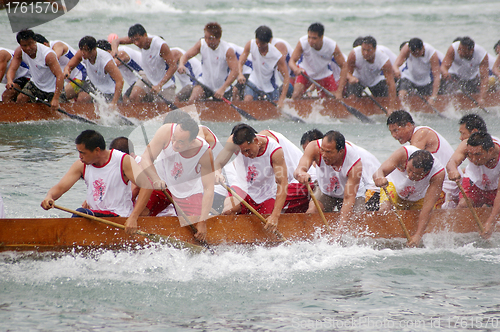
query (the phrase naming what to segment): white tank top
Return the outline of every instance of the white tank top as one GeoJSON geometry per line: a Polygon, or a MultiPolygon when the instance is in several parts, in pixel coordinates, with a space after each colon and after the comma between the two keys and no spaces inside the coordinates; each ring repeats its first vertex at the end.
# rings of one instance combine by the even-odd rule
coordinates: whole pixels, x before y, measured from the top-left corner
{"type": "MultiPolygon", "coordinates": [[[[354,149],[348,144],[345,145],[345,155],[343,163],[339,169],[336,169],[332,166],[326,165],[320,156],[316,173],[320,189],[323,194],[336,198],[344,198],[344,191],[349,174],[354,165],[361,161],[361,158],[356,149],[354,149]]],[[[356,197],[364,196],[365,189],[361,180],[356,197]]],[[[321,148],[322,138],[316,141],[319,148],[321,148]]]]}
{"type": "Polygon", "coordinates": [[[406,166],[408,162],[408,158],[416,151],[421,150],[412,145],[403,147],[407,153],[405,166],[405,170],[401,170],[397,168],[391,173],[391,179],[396,189],[398,196],[406,200],[414,202],[424,198],[431,179],[436,173],[444,172],[444,168],[437,158],[434,158],[433,167],[423,179],[419,181],[411,181],[408,177],[406,170],[406,166]]]}
{"type": "MultiPolygon", "coordinates": [[[[198,59],[193,57],[193,58],[189,59],[185,66],[190,75],[198,79],[201,77],[202,73],[201,63],[198,59]]],[[[185,73],[181,74],[176,71],[175,73],[175,77],[181,88],[187,85],[194,85],[194,83],[189,76],[185,73]]],[[[185,51],[183,49],[176,47],[170,49],[173,50],[177,50],[183,54],[185,54],[185,51]]]]}
{"type": "Polygon", "coordinates": [[[201,41],[200,53],[202,57],[202,76],[199,82],[201,82],[214,91],[218,90],[224,83],[229,73],[229,68],[226,59],[226,55],[227,51],[230,47],[228,43],[222,40],[220,42],[217,49],[213,50],[208,46],[203,38],[199,41],[201,41]]]}
{"type": "MultiPolygon", "coordinates": [[[[65,67],[73,57],[76,53],[76,50],[72,48],[69,44],[59,40],[49,42],[51,50],[56,43],[62,43],[68,47],[68,51],[64,54],[59,57],[58,61],[60,65],[62,73],[65,67]]],[[[87,74],[84,65],[80,63],[74,68],[70,74],[70,78],[75,79],[85,80],[87,74]]]]}
{"type": "MultiPolygon", "coordinates": [[[[149,49],[141,49],[142,59],[142,66],[147,77],[153,85],[157,85],[162,80],[166,73],[169,67],[165,61],[160,54],[162,45],[167,43],[164,40],[157,36],[153,35],[148,35],[152,40],[149,49]]],[[[174,85],[172,78],[163,85],[163,89],[174,85]]]]}
{"type": "Polygon", "coordinates": [[[460,57],[458,53],[458,49],[460,42],[458,41],[454,43],[453,42],[452,46],[454,50],[454,59],[452,65],[449,70],[449,73],[457,75],[460,79],[465,80],[470,80],[474,78],[479,75],[479,66],[482,61],[487,54],[486,50],[482,47],[476,44],[475,45],[472,59],[470,60],[464,59],[460,57]]]}
{"type": "Polygon", "coordinates": [[[177,124],[172,124],[171,131],[170,144],[161,151],[157,159],[155,166],[161,179],[165,181],[168,188],[175,197],[180,198],[186,198],[195,194],[203,193],[203,187],[201,177],[201,166],[199,162],[204,153],[209,149],[209,144],[203,139],[199,137],[195,139],[202,143],[195,155],[188,158],[184,157],[181,153],[174,151],[172,145],[172,135],[177,124]]]}
{"type": "MultiPolygon", "coordinates": [[[[365,149],[352,143],[353,142],[346,141],[346,145],[347,144],[353,147],[357,152],[361,159],[362,165],[362,177],[361,182],[363,183],[362,187],[366,190],[373,190],[379,192],[380,188],[374,185],[373,174],[377,171],[381,164],[375,156],[371,153],[365,149]]],[[[365,193],[358,190],[358,194],[363,195],[365,193]]]]}
{"type": "Polygon", "coordinates": [[[87,59],[83,59],[82,61],[87,69],[87,73],[89,78],[92,83],[101,93],[108,94],[114,94],[115,90],[115,83],[109,74],[105,72],[105,66],[109,63],[107,62],[113,61],[111,54],[99,48],[96,48],[97,53],[94,65],[87,59]]]}
{"type": "MultiPolygon", "coordinates": [[[[482,190],[487,191],[496,190],[498,187],[498,183],[500,179],[500,163],[497,159],[497,163],[494,168],[489,168],[484,165],[478,166],[470,162],[466,168],[466,174],[475,185],[482,190]]],[[[494,145],[500,146],[500,142],[498,138],[493,138],[494,145]]],[[[500,155],[497,157],[500,158],[500,155]]]]}
{"type": "Polygon", "coordinates": [[[377,49],[378,49],[384,53],[384,54],[388,56],[392,66],[393,63],[394,64],[397,58],[397,55],[391,50],[387,47],[383,45],[377,45],[377,49]]]}
{"type": "MultiPolygon", "coordinates": [[[[127,65],[138,72],[143,70],[142,65],[142,56],[140,52],[131,48],[127,46],[120,46],[118,47],[118,51],[123,51],[128,55],[130,59],[127,65]]],[[[125,65],[121,65],[117,67],[119,68],[123,78],[125,82],[129,85],[133,85],[138,79],[136,75],[129,69],[125,65]]]]}
{"type": "Polygon", "coordinates": [[[278,149],[282,149],[280,145],[266,136],[256,135],[266,139],[266,147],[264,152],[253,159],[243,156],[240,152],[234,160],[235,170],[239,176],[238,185],[241,185],[243,190],[258,204],[272,198],[276,198],[277,184],[276,184],[274,171],[272,165],[272,156],[278,149]]]}
{"type": "MultiPolygon", "coordinates": [[[[29,68],[27,64],[23,61],[22,60],[21,64],[16,72],[14,79],[16,79],[20,77],[30,77],[29,72],[29,68]]],[[[5,51],[9,52],[11,56],[10,60],[8,61],[6,69],[4,75],[1,80],[0,83],[6,84],[7,82],[6,74],[11,63],[12,59],[14,55],[14,51],[12,50],[0,47],[0,51],[4,50],[5,51]]]]}
{"type": "Polygon", "coordinates": [[[51,93],[55,92],[56,84],[56,78],[55,76],[47,65],[45,60],[47,55],[50,53],[54,54],[56,56],[55,52],[50,48],[40,43],[36,43],[37,49],[35,58],[33,59],[29,56],[22,50],[22,60],[30,67],[31,80],[39,90],[46,92],[51,93]]]}
{"type": "Polygon", "coordinates": [[[311,47],[308,42],[308,36],[306,35],[301,37],[299,41],[301,44],[303,51],[302,58],[302,62],[300,62],[299,67],[305,69],[307,73],[312,79],[319,80],[327,77],[333,74],[329,66],[331,59],[337,45],[335,41],[327,37],[323,36],[323,44],[321,49],[317,50],[311,47]]]}
{"type": "Polygon", "coordinates": [[[252,39],[250,46],[250,54],[252,55],[253,63],[253,70],[249,77],[249,81],[255,85],[258,89],[267,93],[273,92],[277,87],[276,80],[274,74],[277,64],[283,55],[277,48],[270,44],[268,44],[268,52],[264,56],[260,53],[257,45],[255,39],[252,39]]]}
{"type": "Polygon", "coordinates": [[[431,73],[431,67],[430,58],[434,55],[436,51],[433,46],[425,42],[423,43],[425,51],[424,55],[421,57],[414,57],[411,53],[406,61],[406,65],[402,71],[401,76],[409,80],[418,86],[423,86],[428,84],[432,82],[431,73]]]}
{"type": "MultiPolygon", "coordinates": [[[[332,55],[331,61],[329,65],[331,70],[332,70],[335,81],[339,82],[341,72],[341,68],[337,63],[334,57],[332,55]]],[[[347,59],[346,55],[342,53],[343,58],[344,56],[344,61],[347,61],[347,59]]]]}
{"type": "Polygon", "coordinates": [[[120,151],[114,149],[110,151],[110,158],[106,164],[100,167],[96,167],[92,165],[84,165],[83,177],[87,187],[86,201],[92,210],[109,211],[123,217],[128,217],[131,213],[133,209],[132,194],[131,185],[130,181],[125,182],[123,176],[123,159],[126,154],[120,151]]]}
{"type": "MultiPolygon", "coordinates": [[[[293,52],[293,49],[291,45],[286,41],[280,38],[275,38],[273,37],[270,43],[272,45],[276,47],[277,42],[278,43],[282,43],[286,46],[287,52],[287,53],[285,56],[286,65],[288,69],[290,75],[292,76],[293,72],[291,70],[289,66],[289,61],[293,52]]],[[[282,74],[277,71],[278,72],[278,76],[283,82],[283,78],[282,74]]]]}
{"type": "Polygon", "coordinates": [[[353,48],[356,58],[355,65],[355,69],[353,75],[358,78],[361,84],[366,87],[373,87],[381,81],[386,79],[382,71],[382,67],[386,64],[387,61],[390,61],[387,55],[377,48],[375,52],[375,58],[374,63],[370,63],[364,59],[362,55],[361,46],[353,48]]]}

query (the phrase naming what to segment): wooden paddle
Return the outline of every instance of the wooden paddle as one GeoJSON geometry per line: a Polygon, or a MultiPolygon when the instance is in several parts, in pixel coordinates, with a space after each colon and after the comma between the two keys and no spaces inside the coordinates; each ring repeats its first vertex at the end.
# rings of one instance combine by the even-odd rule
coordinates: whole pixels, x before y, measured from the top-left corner
{"type": "MultiPolygon", "coordinates": [[[[79,116],[74,114],[69,113],[64,110],[60,108],[55,109],[61,113],[73,119],[86,123],[97,125],[95,122],[79,116]]],[[[35,96],[33,96],[21,90],[16,87],[13,87],[14,90],[27,96],[31,99],[36,101],[37,102],[44,104],[49,107],[52,108],[50,103],[44,100],[42,100],[35,96]]]]}
{"type": "MultiPolygon", "coordinates": [[[[194,253],[200,253],[205,250],[203,247],[196,245],[167,236],[156,234],[148,233],[138,230],[137,229],[136,234],[146,237],[154,242],[161,243],[166,243],[177,249],[187,249],[194,253]]],[[[82,217],[109,225],[124,230],[125,226],[108,220],[90,215],[74,210],[59,206],[54,204],[53,207],[82,217]]]]}
{"type": "Polygon", "coordinates": [[[332,98],[335,99],[341,103],[347,110],[347,111],[353,115],[361,121],[365,123],[374,123],[374,121],[370,119],[365,115],[355,108],[346,104],[346,103],[341,100],[337,100],[336,97],[329,91],[314,80],[304,73],[301,73],[306,79],[320,89],[327,95],[332,98]]]}
{"type": "Polygon", "coordinates": [[[409,242],[411,241],[411,237],[406,227],[402,218],[398,212],[397,211],[388,192],[386,187],[383,187],[383,189],[390,204],[392,208],[392,210],[396,216],[399,222],[408,241],[409,242]]]}
{"type": "Polygon", "coordinates": [[[469,93],[464,89],[461,86],[460,89],[463,93],[464,94],[477,106],[486,113],[491,113],[486,108],[482,107],[476,99],[472,97],[470,93],[469,93]]]}
{"type": "Polygon", "coordinates": [[[309,184],[310,183],[306,183],[306,186],[315,205],[316,209],[317,209],[320,216],[328,231],[331,236],[335,236],[334,235],[329,225],[321,208],[317,199],[314,194],[314,193],[309,184]]]}
{"type": "Polygon", "coordinates": [[[369,94],[364,90],[363,89],[363,94],[374,102],[377,106],[378,107],[387,115],[388,115],[388,113],[387,109],[380,104],[373,96],[369,94]]]}
{"type": "MultiPolygon", "coordinates": [[[[267,220],[257,211],[240,196],[235,192],[230,187],[223,183],[220,184],[230,193],[240,202],[246,206],[253,214],[257,216],[260,221],[264,224],[267,224],[267,220]]],[[[292,243],[287,239],[277,230],[276,230],[272,232],[277,236],[279,240],[284,242],[288,244],[292,243]]]]}
{"type": "MultiPolygon", "coordinates": [[[[228,104],[236,110],[240,115],[249,120],[257,120],[256,118],[240,108],[236,106],[230,101],[222,96],[222,100],[228,104]]],[[[187,72],[186,71],[186,75],[189,77],[195,82],[206,90],[214,94],[214,91],[202,83],[193,76],[187,72]]]]}
{"type": "Polygon", "coordinates": [[[447,119],[449,119],[440,112],[433,106],[428,102],[426,98],[425,98],[417,92],[418,93],[415,93],[420,99],[432,109],[434,113],[435,113],[442,118],[447,119]]]}
{"type": "Polygon", "coordinates": [[[461,186],[460,180],[457,180],[455,181],[462,194],[469,209],[472,214],[475,221],[481,233],[484,233],[484,228],[474,208],[470,199],[466,194],[464,190],[462,184],[461,186]]]}

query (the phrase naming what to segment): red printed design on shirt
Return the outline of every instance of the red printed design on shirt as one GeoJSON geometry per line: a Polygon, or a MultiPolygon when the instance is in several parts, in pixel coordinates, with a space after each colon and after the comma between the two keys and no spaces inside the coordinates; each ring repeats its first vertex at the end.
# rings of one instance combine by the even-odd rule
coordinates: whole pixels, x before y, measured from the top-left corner
{"type": "Polygon", "coordinates": [[[402,198],[407,199],[413,194],[415,193],[415,187],[413,186],[409,186],[407,187],[401,191],[400,196],[402,196],[402,198]]]}
{"type": "Polygon", "coordinates": [[[327,191],[332,192],[336,192],[336,190],[340,188],[339,181],[339,180],[336,176],[332,176],[330,179],[330,183],[327,188],[327,191]]]}
{"type": "Polygon", "coordinates": [[[171,172],[171,176],[176,180],[182,175],[183,171],[182,163],[175,162],[174,165],[174,166],[171,172]]]}
{"type": "Polygon", "coordinates": [[[106,187],[103,179],[97,179],[99,180],[95,180],[93,184],[93,195],[94,201],[99,202],[100,202],[103,200],[105,192],[106,192],[106,187]]]}
{"type": "Polygon", "coordinates": [[[255,166],[249,166],[248,169],[246,180],[251,184],[252,184],[258,175],[259,174],[255,166]]]}

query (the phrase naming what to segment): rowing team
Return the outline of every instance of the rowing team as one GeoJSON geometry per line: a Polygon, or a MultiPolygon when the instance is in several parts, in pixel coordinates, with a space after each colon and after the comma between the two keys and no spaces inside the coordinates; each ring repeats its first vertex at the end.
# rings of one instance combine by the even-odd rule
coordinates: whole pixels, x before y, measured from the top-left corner
{"type": "MultiPolygon", "coordinates": [[[[353,98],[359,97],[368,88],[373,96],[390,96],[389,114],[395,109],[397,93],[403,100],[410,92],[428,96],[428,101],[432,106],[439,93],[479,93],[478,102],[482,107],[489,84],[489,74],[500,76],[500,57],[496,59],[469,37],[457,38],[444,55],[417,37],[403,43],[397,56],[370,36],[357,38],[348,56],[342,53],[337,43],[324,35],[324,26],[320,23],[311,23],[305,36],[301,37],[295,48],[283,39],[273,37],[271,29],[266,26],[258,26],[254,37],[243,47],[221,40],[222,28],[217,22],[209,22],[204,29],[204,37],[197,41],[187,52],[179,48],[170,48],[161,37],[148,34],[141,24],[131,25],[126,38],[111,33],[106,40],[97,40],[89,35],[80,39],[78,52],[62,41],[50,41],[28,29],[17,33],[19,47],[14,51],[0,48],[0,79],[8,86],[2,97],[4,101],[28,102],[33,98],[50,101],[56,108],[61,100],[74,100],[87,103],[100,94],[113,105],[122,99],[126,102],[152,101],[159,98],[169,101],[194,101],[212,97],[216,99],[251,100],[266,98],[277,102],[281,108],[286,97],[302,98],[314,79],[338,100],[346,96],[353,98]],[[135,44],[141,52],[128,47],[122,44],[135,44]],[[124,81],[130,86],[122,97],[124,81]],[[280,90],[277,84],[277,77],[283,84],[280,90]],[[176,80],[181,89],[176,95],[176,80]],[[64,86],[65,77],[72,82],[64,86]],[[194,57],[201,54],[202,62],[194,57]],[[15,88],[23,91],[20,96],[15,88]]],[[[494,48],[497,55],[500,50],[498,42],[494,48]]],[[[320,97],[325,97],[325,91],[319,91],[320,97]]]]}
{"type": "MultiPolygon", "coordinates": [[[[450,208],[467,206],[459,190],[463,184],[465,194],[477,206],[494,205],[481,235],[486,238],[492,234],[500,208],[500,198],[497,194],[500,177],[500,141],[486,132],[486,125],[482,118],[473,114],[464,116],[460,122],[461,143],[455,151],[442,136],[430,127],[416,126],[410,114],[402,110],[394,111],[386,121],[392,136],[402,144],[411,143],[398,149],[382,164],[368,151],[346,140],[340,132],[332,130],[324,134],[316,130],[307,131],[300,140],[304,153],[283,135],[273,130],[265,130],[258,133],[247,124],[236,124],[224,146],[209,128],[199,125],[182,110],[168,112],[164,124],[156,133],[141,156],[136,158],[131,149],[132,145],[125,137],[112,141],[110,150],[106,149],[104,138],[93,130],[85,130],[74,140],[80,157],[61,180],[48,193],[41,205],[46,210],[82,177],[87,185],[86,203],[78,211],[97,216],[128,216],[125,226],[128,233],[136,233],[138,216],[156,216],[168,214],[170,203],[175,207],[174,214],[188,216],[189,223],[196,223],[196,238],[203,241],[207,238],[206,220],[213,214],[248,214],[253,209],[262,214],[269,214],[265,228],[270,231],[276,231],[280,213],[314,213],[336,211],[340,212],[334,235],[341,235],[345,223],[356,222],[352,215],[363,211],[386,210],[391,208],[420,210],[417,232],[409,238],[409,245],[419,245],[433,208],[450,208]],[[464,175],[459,167],[466,157],[470,162],[464,175]],[[318,204],[310,200],[313,188],[318,204]]],[[[181,219],[181,225],[186,225],[186,220],[181,219]]]]}

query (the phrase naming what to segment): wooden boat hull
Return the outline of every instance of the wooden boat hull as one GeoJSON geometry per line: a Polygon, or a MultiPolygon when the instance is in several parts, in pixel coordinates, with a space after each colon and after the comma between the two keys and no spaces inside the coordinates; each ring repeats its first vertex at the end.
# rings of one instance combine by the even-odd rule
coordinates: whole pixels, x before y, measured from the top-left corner
{"type": "MultiPolygon", "coordinates": [[[[127,234],[122,230],[83,218],[52,218],[38,219],[0,219],[0,251],[8,251],[33,250],[37,251],[50,250],[108,248],[119,248],[124,249],[147,245],[149,240],[143,236],[127,234]]],[[[258,244],[277,245],[281,243],[274,234],[264,231],[262,223],[253,215],[239,215],[237,216],[219,216],[211,218],[207,223],[208,229],[208,241],[210,245],[258,244]]],[[[347,232],[354,237],[363,238],[381,238],[385,239],[404,238],[404,234],[394,213],[371,212],[362,214],[349,224],[347,232]]],[[[290,241],[307,241],[328,234],[318,214],[281,214],[279,224],[279,231],[290,241]]],[[[457,209],[453,210],[434,210],[426,233],[448,232],[457,233],[473,233],[479,231],[468,209],[457,209]]],[[[188,227],[180,227],[178,219],[174,217],[145,217],[138,220],[139,227],[142,231],[171,237],[191,243],[197,243],[188,227]]],[[[416,231],[418,215],[419,211],[399,211],[411,235],[416,231]]],[[[478,208],[477,213],[484,223],[491,212],[491,208],[478,208]]],[[[339,213],[327,213],[326,217],[334,226],[339,213]]],[[[109,218],[113,221],[124,224],[126,218],[109,218]]]]}
{"type": "MultiPolygon", "coordinates": [[[[52,120],[66,119],[66,116],[39,103],[31,104],[0,103],[0,123],[13,123],[29,121],[52,120]]],[[[338,101],[331,99],[319,99],[311,98],[294,101],[287,99],[285,109],[296,114],[303,118],[307,118],[311,113],[316,112],[324,116],[335,118],[345,118],[353,116],[338,101]]],[[[202,121],[221,122],[234,122],[241,121],[241,115],[229,105],[223,102],[216,101],[196,102],[196,107],[202,121]]],[[[135,104],[118,106],[118,112],[123,116],[143,121],[164,114],[170,110],[165,103],[139,103],[135,104]]],[[[281,113],[271,103],[264,101],[234,102],[234,104],[259,120],[268,120],[281,118],[281,113]]],[[[458,110],[466,110],[478,108],[471,100],[464,95],[459,94],[452,96],[440,96],[434,105],[438,111],[443,112],[452,107],[458,110]]],[[[60,107],[69,113],[79,115],[91,120],[96,120],[100,118],[97,105],[91,104],[63,103],[60,107]]],[[[372,100],[366,97],[355,99],[344,99],[345,103],[357,109],[362,113],[368,116],[376,114],[384,114],[382,110],[376,106],[372,100]]],[[[407,105],[412,112],[434,113],[432,109],[426,103],[416,96],[410,96],[407,105]]],[[[487,94],[486,107],[500,106],[500,92],[487,94]]],[[[389,105],[389,98],[376,98],[379,103],[385,107],[389,105]]],[[[178,103],[177,106],[184,107],[187,103],[178,103]]]]}

